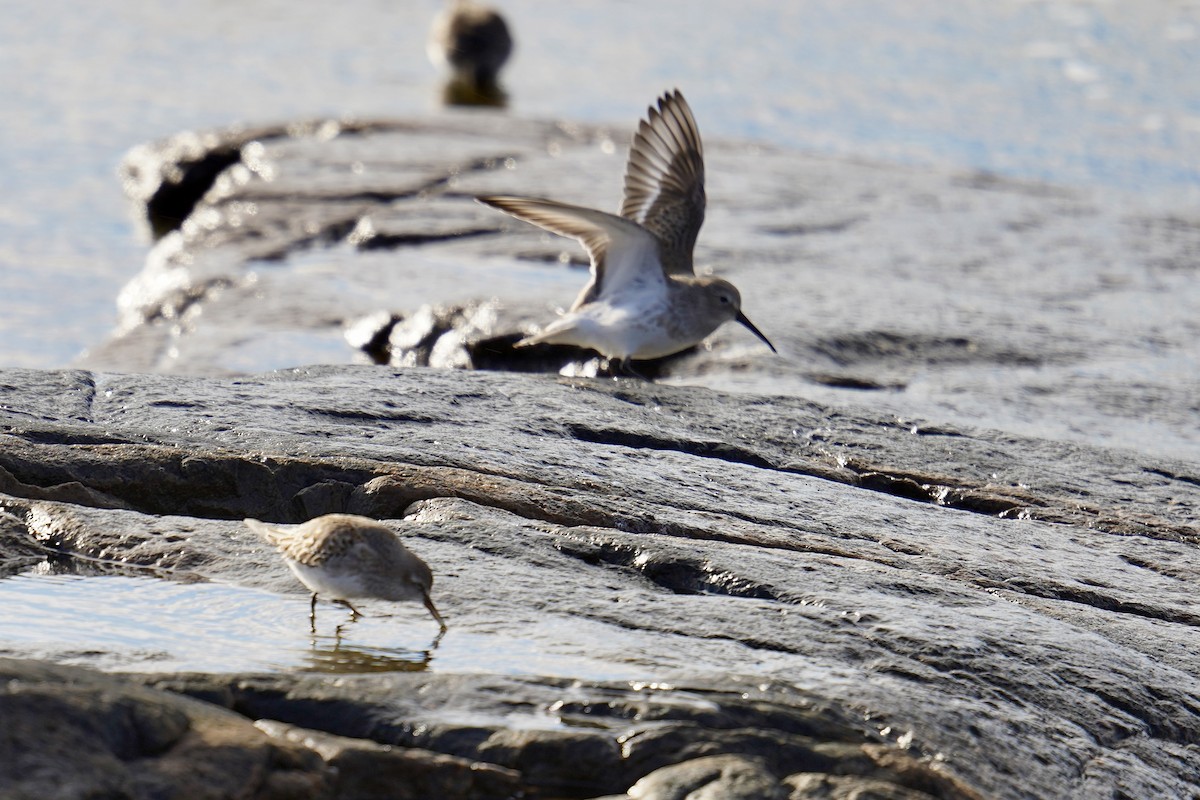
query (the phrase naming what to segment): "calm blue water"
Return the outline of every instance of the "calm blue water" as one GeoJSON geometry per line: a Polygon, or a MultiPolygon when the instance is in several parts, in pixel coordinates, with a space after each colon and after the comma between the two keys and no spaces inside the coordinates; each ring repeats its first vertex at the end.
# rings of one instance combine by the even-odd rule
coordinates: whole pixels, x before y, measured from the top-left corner
{"type": "MultiPolygon", "coordinates": [[[[1024,0],[743,2],[584,0],[555,4],[526,0],[496,0],[515,30],[519,50],[506,78],[514,114],[610,122],[628,130],[655,95],[671,85],[684,88],[707,136],[756,138],[812,151],[910,163],[986,169],[1014,176],[1111,188],[1192,216],[1200,215],[1200,5],[1169,0],[1117,3],[1035,2],[1024,0]]],[[[0,0],[0,73],[5,75],[0,110],[0,366],[60,367],[106,334],[115,319],[114,296],[139,268],[147,245],[135,235],[114,171],[122,153],[132,145],[189,128],[344,113],[391,116],[436,113],[437,75],[424,56],[424,33],[439,4],[431,0],[352,0],[346,3],[283,0],[28,3],[0,0]]]]}

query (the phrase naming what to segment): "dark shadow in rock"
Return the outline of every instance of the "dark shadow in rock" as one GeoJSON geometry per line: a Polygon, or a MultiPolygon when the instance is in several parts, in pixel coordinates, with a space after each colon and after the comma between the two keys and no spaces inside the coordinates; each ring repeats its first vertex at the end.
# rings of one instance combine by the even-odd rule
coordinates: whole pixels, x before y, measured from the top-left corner
{"type": "Polygon", "coordinates": [[[1078,195],[1069,189],[1042,182],[1012,178],[981,170],[962,175],[952,179],[952,184],[959,186],[990,191],[1006,192],[1036,197],[1074,199],[1078,195]]]}
{"type": "Polygon", "coordinates": [[[180,163],[181,173],[176,181],[164,181],[146,203],[146,212],[153,236],[157,239],[180,227],[183,221],[189,216],[196,204],[211,187],[217,178],[225,169],[241,161],[241,147],[225,146],[207,152],[197,161],[180,163]]]}
{"type": "Polygon", "coordinates": [[[1045,357],[1001,348],[963,336],[939,336],[875,330],[876,331],[849,332],[839,336],[819,339],[812,349],[841,366],[892,361],[908,364],[927,364],[998,363],[1013,366],[1039,366],[1045,363],[1045,357]]]}
{"type": "Polygon", "coordinates": [[[519,260],[543,264],[558,264],[582,270],[590,269],[590,261],[586,258],[577,254],[573,249],[563,249],[561,250],[520,250],[515,253],[515,258],[519,260]]]}
{"type": "MultiPolygon", "coordinates": [[[[21,570],[8,571],[9,562],[5,560],[13,551],[15,545],[23,563],[20,569],[26,569],[37,564],[39,575],[70,576],[85,578],[117,576],[148,579],[154,578],[187,584],[206,583],[210,579],[185,567],[178,568],[152,563],[139,563],[133,560],[118,560],[100,555],[93,555],[73,549],[76,541],[71,537],[52,537],[41,540],[33,538],[29,532],[22,533],[19,540],[6,538],[0,530],[0,576],[10,575],[21,570]]],[[[162,536],[163,545],[179,544],[175,537],[162,536]]]]}
{"type": "MultiPolygon", "coordinates": [[[[121,160],[120,173],[125,192],[135,203],[140,204],[152,236],[156,240],[179,228],[223,172],[244,160],[244,148],[251,143],[310,136],[327,139],[334,135],[353,135],[392,128],[395,123],[342,120],[317,119],[282,125],[262,125],[251,128],[237,127],[200,133],[187,131],[154,143],[135,147],[121,160]]],[[[388,195],[384,200],[393,199],[398,195],[388,195]]]]}
{"type": "Polygon", "coordinates": [[[348,328],[345,334],[347,341],[367,354],[375,364],[406,367],[417,366],[531,373],[569,374],[574,376],[640,378],[653,381],[666,373],[671,363],[694,352],[696,347],[664,358],[634,362],[633,373],[587,349],[568,345],[538,344],[526,347],[516,347],[525,334],[495,332],[520,326],[492,302],[477,302],[460,305],[439,306],[425,305],[407,317],[382,311],[363,318],[348,328]]]}
{"type": "Polygon", "coordinates": [[[130,438],[114,436],[102,433],[98,434],[92,434],[62,429],[49,429],[45,430],[31,430],[23,431],[23,439],[33,444],[44,445],[77,446],[97,446],[134,444],[135,440],[130,438]]]}
{"type": "Polygon", "coordinates": [[[5,798],[276,797],[312,800],[331,796],[332,776],[317,753],[295,744],[272,741],[248,720],[220,708],[145,687],[121,677],[38,662],[0,659],[0,681],[6,688],[4,699],[5,735],[0,743],[0,790],[5,798]]]}
{"type": "MultiPolygon", "coordinates": [[[[1031,498],[981,490],[967,486],[956,486],[953,479],[946,475],[905,474],[900,472],[875,469],[848,460],[844,467],[856,476],[853,485],[901,498],[992,516],[1011,517],[1031,506],[1031,498]]],[[[633,431],[567,422],[563,429],[574,438],[582,441],[630,448],[672,451],[770,470],[810,475],[827,479],[828,475],[812,469],[799,468],[778,464],[754,450],[721,441],[698,441],[694,439],[669,438],[644,431],[633,431]]]]}
{"type": "Polygon", "coordinates": [[[143,212],[153,238],[158,239],[179,228],[221,173],[233,165],[242,161],[242,148],[251,141],[287,136],[286,129],[282,125],[204,134],[185,132],[156,143],[137,147],[126,155],[119,169],[126,193],[135,201],[144,204],[143,212]]]}
{"type": "Polygon", "coordinates": [[[859,476],[859,486],[864,488],[902,498],[927,503],[937,502],[934,493],[936,487],[920,483],[909,477],[877,472],[866,472],[859,476]]]}
{"type": "MultiPolygon", "coordinates": [[[[511,333],[479,340],[466,344],[466,348],[474,368],[480,370],[537,373],[557,373],[570,364],[580,364],[580,371],[586,371],[587,351],[572,346],[540,344],[518,348],[514,345],[525,336],[520,333],[511,333]]],[[[599,362],[594,357],[590,362],[599,362]]]]}
{"type": "Polygon", "coordinates": [[[641,449],[668,450],[706,458],[710,458],[767,469],[778,469],[776,465],[765,457],[751,450],[721,441],[696,441],[662,437],[646,432],[633,432],[616,428],[603,428],[575,423],[567,423],[563,429],[575,439],[588,442],[641,449]]]}
{"type": "Polygon", "coordinates": [[[810,373],[806,376],[815,383],[830,387],[866,391],[899,391],[905,389],[907,384],[901,381],[881,382],[873,379],[855,375],[828,373],[810,373]]]}
{"type": "Polygon", "coordinates": [[[387,311],[379,311],[357,320],[346,329],[343,334],[347,342],[353,347],[364,352],[374,364],[383,365],[389,362],[388,340],[392,330],[404,317],[387,311]]]}
{"type": "Polygon", "coordinates": [[[555,544],[559,551],[592,565],[607,564],[632,569],[642,574],[654,584],[675,594],[717,594],[758,599],[779,600],[778,596],[769,588],[726,570],[717,569],[699,560],[670,556],[604,541],[565,540],[555,544]]]}
{"type": "Polygon", "coordinates": [[[301,727],[406,748],[418,748],[520,772],[521,785],[536,796],[581,798],[619,793],[655,770],[701,758],[724,755],[762,760],[777,780],[792,773],[846,776],[847,782],[869,781],[886,790],[885,797],[932,797],[979,800],[980,795],[912,750],[894,747],[838,706],[815,703],[791,689],[764,684],[742,686],[732,677],[721,690],[698,686],[629,688],[621,685],[594,685],[551,678],[392,673],[369,676],[344,676],[335,685],[319,676],[146,676],[151,685],[197,697],[212,698],[250,718],[278,720],[301,727]],[[512,725],[515,719],[545,720],[547,711],[558,720],[554,727],[512,725]]]}
{"type": "Polygon", "coordinates": [[[762,232],[779,236],[801,236],[825,233],[839,233],[853,227],[867,218],[860,216],[856,216],[827,222],[800,222],[788,224],[765,226],[759,228],[762,232]]]}
{"type": "Polygon", "coordinates": [[[670,373],[670,364],[692,352],[695,348],[662,358],[635,362],[627,369],[622,369],[618,362],[603,357],[588,349],[567,345],[538,344],[519,348],[514,346],[524,334],[509,334],[468,343],[467,349],[477,370],[553,373],[582,377],[616,378],[653,381],[670,373]]]}
{"type": "Polygon", "coordinates": [[[929,503],[968,512],[1003,518],[1012,518],[1036,504],[1033,498],[1020,494],[1009,495],[999,492],[954,485],[954,479],[945,475],[908,474],[897,471],[884,471],[864,468],[849,461],[845,467],[858,473],[857,486],[901,498],[925,503],[929,503]]]}
{"type": "Polygon", "coordinates": [[[1192,476],[1174,472],[1159,468],[1142,468],[1148,473],[1161,476],[1173,481],[1176,481],[1195,486],[1200,486],[1200,477],[1192,476]]]}
{"type": "Polygon", "coordinates": [[[25,525],[18,517],[5,511],[0,511],[0,578],[20,573],[55,556],[31,538],[25,525]]]}
{"type": "Polygon", "coordinates": [[[396,249],[404,247],[490,235],[496,233],[496,228],[478,228],[441,233],[415,234],[391,234],[381,233],[363,239],[355,244],[358,249],[366,251],[384,249],[396,249]]]}

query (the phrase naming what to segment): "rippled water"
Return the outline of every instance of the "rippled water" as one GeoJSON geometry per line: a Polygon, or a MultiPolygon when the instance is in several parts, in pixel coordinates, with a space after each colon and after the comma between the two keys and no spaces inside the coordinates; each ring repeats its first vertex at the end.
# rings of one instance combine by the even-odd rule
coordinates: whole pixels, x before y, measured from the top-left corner
{"type": "MultiPolygon", "coordinates": [[[[1117,188],[1156,203],[1200,204],[1200,4],[1176,0],[1118,3],[900,0],[896,2],[747,0],[734,6],[721,2],[590,0],[549,5],[535,0],[497,0],[515,29],[519,48],[506,80],[515,114],[612,122],[626,130],[658,92],[675,84],[685,89],[707,136],[752,137],[811,150],[906,162],[984,168],[1012,175],[1117,188]]],[[[68,2],[50,4],[0,2],[0,68],[7,77],[0,108],[0,366],[60,367],[110,330],[116,292],[139,268],[146,248],[130,223],[114,170],[122,153],[135,144],[189,128],[330,114],[409,115],[434,112],[438,77],[424,56],[424,33],[439,4],[433,0],[360,0],[347,4],[270,0],[200,3],[68,2]]]]}
{"type": "Polygon", "coordinates": [[[310,630],[308,597],[213,583],[182,583],[150,577],[111,575],[63,575],[46,565],[0,580],[0,654],[131,672],[250,672],[273,671],[340,673],[436,670],[462,673],[572,675],[608,680],[639,678],[645,669],[590,659],[571,646],[554,647],[552,629],[536,640],[455,626],[439,638],[437,626],[419,604],[362,603],[363,617],[351,623],[348,610],[324,602],[317,607],[317,632],[310,630]]]}

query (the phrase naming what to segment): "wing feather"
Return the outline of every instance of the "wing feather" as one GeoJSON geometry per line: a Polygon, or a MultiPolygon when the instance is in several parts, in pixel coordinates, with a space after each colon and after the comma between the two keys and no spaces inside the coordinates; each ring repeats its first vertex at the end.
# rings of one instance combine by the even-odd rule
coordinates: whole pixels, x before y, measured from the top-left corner
{"type": "Polygon", "coordinates": [[[591,262],[592,279],[582,291],[573,305],[571,311],[603,295],[617,294],[631,287],[657,286],[665,292],[665,275],[658,263],[657,241],[651,233],[635,222],[605,212],[545,199],[508,196],[480,196],[477,200],[553,233],[578,240],[587,251],[591,262]]]}
{"type": "Polygon", "coordinates": [[[626,173],[621,216],[638,223],[658,239],[660,259],[666,274],[693,274],[692,252],[704,218],[705,204],[703,150],[698,129],[689,106],[679,90],[665,94],[659,99],[657,108],[650,108],[646,119],[641,121],[634,138],[626,173]]]}

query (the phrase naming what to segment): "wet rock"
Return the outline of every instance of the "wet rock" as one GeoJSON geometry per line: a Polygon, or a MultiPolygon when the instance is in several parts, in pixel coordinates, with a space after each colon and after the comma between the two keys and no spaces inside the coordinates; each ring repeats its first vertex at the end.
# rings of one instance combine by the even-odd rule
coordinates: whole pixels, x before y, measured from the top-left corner
{"type": "Polygon", "coordinates": [[[729,800],[787,800],[789,792],[767,768],[761,759],[725,755],[701,758],[662,768],[641,779],[628,790],[630,800],[701,800],[721,798],[729,800]]]}
{"type": "MultiPolygon", "coordinates": [[[[337,684],[296,678],[146,677],[157,689],[140,688],[129,680],[32,662],[2,660],[7,738],[0,784],[9,796],[84,796],[97,786],[130,797],[303,797],[355,799],[421,797],[505,798],[541,794],[589,797],[631,782],[628,798],[676,797],[693,790],[712,797],[789,796],[769,765],[780,763],[776,753],[749,757],[709,743],[713,754],[645,773],[646,764],[624,758],[621,731],[649,725],[658,730],[676,729],[676,740],[707,736],[716,726],[754,719],[736,693],[703,688],[638,690],[542,680],[456,676],[398,675],[344,679],[337,684]],[[272,720],[276,716],[353,733],[354,737],[272,720]],[[530,724],[576,725],[587,716],[588,724],[579,730],[529,729],[530,724]],[[461,714],[468,708],[476,721],[468,725],[438,722],[461,714]],[[672,722],[680,716],[703,716],[708,725],[672,722]],[[47,728],[35,713],[53,713],[58,725],[47,728]],[[501,719],[524,726],[520,731],[493,726],[501,719]],[[113,759],[138,765],[123,773],[113,759]],[[209,703],[235,708],[242,717],[209,703]],[[206,700],[181,699],[173,691],[206,700]],[[225,770],[215,781],[212,770],[225,770]]],[[[789,703],[785,695],[752,688],[765,723],[781,713],[800,721],[820,738],[863,737],[852,721],[789,703]]],[[[918,776],[942,789],[935,797],[966,798],[974,795],[914,760],[905,781],[918,776]]],[[[904,758],[895,748],[877,744],[861,748],[845,744],[847,753],[877,752],[881,758],[904,758]]],[[[855,771],[854,758],[832,759],[840,774],[855,771]]],[[[891,786],[901,798],[901,785],[863,776],[866,787],[891,786]]]]}
{"type": "Polygon", "coordinates": [[[342,800],[376,798],[398,800],[420,800],[433,797],[486,798],[508,798],[518,796],[521,791],[520,773],[496,765],[431,752],[426,750],[379,745],[368,740],[348,738],[262,719],[256,726],[273,738],[314,750],[330,768],[333,776],[332,795],[342,800]]]}
{"type": "Polygon", "coordinates": [[[917,791],[896,786],[885,782],[862,778],[821,774],[797,774],[788,777],[785,782],[792,789],[789,800],[925,800],[934,796],[917,791]]]}
{"type": "MultiPolygon", "coordinates": [[[[285,523],[336,510],[385,519],[435,569],[435,597],[455,635],[567,657],[577,676],[512,678],[429,673],[152,679],[243,714],[385,745],[413,747],[515,770],[523,785],[581,796],[618,795],[658,769],[719,755],[761,760],[779,781],[798,774],[852,776],[938,797],[1060,797],[1119,783],[1134,797],[1165,789],[1186,796],[1200,781],[1191,753],[1200,737],[1200,707],[1193,650],[1200,508],[1194,463],[958,426],[905,420],[870,410],[621,380],[543,379],[483,372],[329,367],[231,379],[8,370],[0,381],[0,465],[13,479],[0,502],[6,552],[19,565],[41,554],[50,570],[144,570],[168,580],[207,580],[304,596],[281,562],[238,521],[248,515],[285,523]],[[643,679],[643,689],[589,678],[613,672],[643,679]],[[87,488],[67,501],[47,499],[66,486],[87,488]]],[[[820,791],[844,791],[842,784],[817,781],[820,791]]]]}
{"type": "MultiPolygon", "coordinates": [[[[739,285],[749,314],[787,355],[776,357],[732,325],[677,359],[642,367],[663,383],[538,376],[517,372],[601,373],[588,353],[511,346],[574,297],[585,279],[576,248],[474,204],[474,193],[528,193],[608,209],[619,195],[624,132],[473,114],[412,122],[324,123],[186,137],[139,154],[128,186],[154,219],[180,215],[121,296],[119,331],[71,372],[0,372],[0,567],[10,573],[143,574],[303,596],[303,588],[238,519],[297,522],[335,511],[385,519],[435,570],[434,596],[459,635],[522,675],[441,673],[436,641],[418,658],[361,658],[347,645],[312,641],[304,675],[147,675],[144,680],[261,722],[230,754],[261,765],[262,748],[296,764],[270,780],[338,779],[346,794],[376,791],[375,776],[408,774],[417,785],[457,787],[470,795],[672,796],[690,791],[807,797],[970,798],[1190,796],[1200,791],[1195,586],[1200,577],[1200,437],[1196,430],[1195,223],[1099,194],[1001,179],[833,160],[745,144],[707,142],[710,208],[696,256],[739,285]]],[[[146,737],[169,748],[175,718],[163,716],[146,737]]],[[[65,654],[74,643],[51,643],[28,655],[65,654]]]]}
{"type": "Polygon", "coordinates": [[[314,754],[293,744],[272,741],[240,715],[172,693],[158,691],[88,670],[0,658],[0,714],[5,724],[0,740],[0,793],[11,798],[55,797],[64,798],[122,797],[137,800],[156,798],[297,798],[326,798],[331,775],[314,754]]]}
{"type": "Polygon", "coordinates": [[[45,558],[45,550],[29,539],[27,527],[20,518],[6,511],[0,511],[0,577],[12,574],[36,564],[45,558]]]}
{"type": "Polygon", "coordinates": [[[626,769],[621,749],[613,737],[593,731],[499,730],[490,735],[478,748],[480,758],[518,769],[529,783],[551,793],[568,795],[591,794],[623,788],[626,769]]]}
{"type": "MultiPolygon", "coordinates": [[[[721,690],[711,685],[631,687],[549,679],[407,674],[386,675],[344,677],[337,682],[289,677],[256,677],[231,680],[217,676],[178,678],[147,677],[152,684],[197,696],[225,696],[229,706],[252,718],[283,718],[294,724],[338,731],[338,738],[305,731],[288,736],[326,753],[321,744],[328,738],[343,748],[364,736],[396,747],[365,746],[369,753],[395,753],[401,746],[410,757],[429,760],[428,750],[451,754],[446,769],[469,762],[487,780],[500,782],[519,775],[521,790],[553,796],[593,797],[639,786],[671,786],[686,780],[652,763],[673,764],[683,750],[706,755],[686,757],[684,764],[721,764],[719,786],[739,785],[747,772],[774,776],[782,763],[800,763],[775,751],[767,733],[755,745],[747,745],[754,729],[735,725],[772,727],[786,720],[811,732],[824,753],[815,761],[837,774],[858,774],[880,786],[890,777],[899,788],[916,784],[936,787],[938,797],[973,798],[969,789],[915,757],[909,758],[855,720],[807,698],[741,680],[721,690]],[[643,738],[634,756],[628,744],[648,730],[660,733],[658,738],[643,738]],[[895,763],[908,763],[908,771],[888,770],[889,753],[895,763]],[[671,742],[671,747],[656,748],[654,741],[671,742]],[[646,754],[661,750],[653,760],[646,754]]],[[[773,790],[787,795],[779,779],[771,777],[773,790]]],[[[268,730],[292,729],[262,722],[268,730]]],[[[696,781],[713,770],[697,769],[696,781]]]]}

